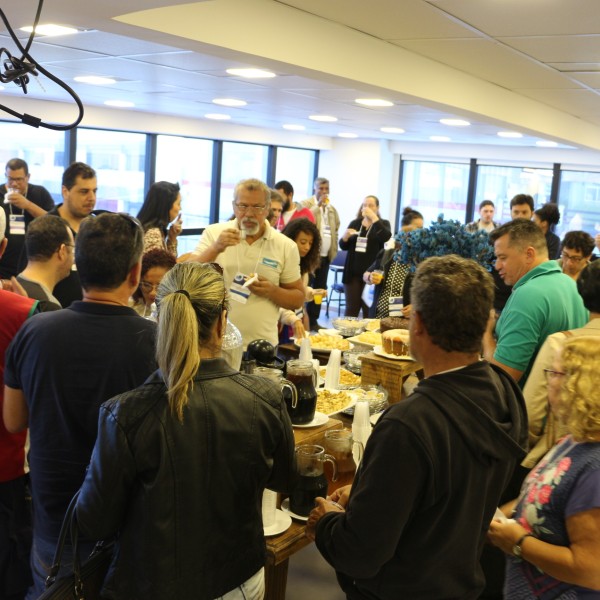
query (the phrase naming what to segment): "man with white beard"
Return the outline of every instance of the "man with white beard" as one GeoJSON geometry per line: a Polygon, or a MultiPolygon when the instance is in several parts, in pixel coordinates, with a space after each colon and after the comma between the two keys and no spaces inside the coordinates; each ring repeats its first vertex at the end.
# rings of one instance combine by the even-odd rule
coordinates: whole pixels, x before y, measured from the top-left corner
{"type": "Polygon", "coordinates": [[[201,262],[216,262],[223,270],[225,283],[230,295],[230,306],[229,317],[242,333],[244,348],[254,339],[266,339],[274,345],[278,343],[277,323],[280,307],[293,310],[302,306],[304,299],[304,288],[300,274],[300,259],[298,249],[294,242],[271,227],[267,219],[270,206],[270,190],[266,184],[256,179],[247,179],[239,182],[235,187],[233,205],[235,220],[207,226],[190,260],[201,262]]]}

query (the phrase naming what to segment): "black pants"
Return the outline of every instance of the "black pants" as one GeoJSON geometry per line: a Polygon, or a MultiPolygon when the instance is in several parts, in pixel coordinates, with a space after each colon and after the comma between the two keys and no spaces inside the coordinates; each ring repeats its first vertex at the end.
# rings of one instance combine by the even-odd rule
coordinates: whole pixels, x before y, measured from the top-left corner
{"type": "Polygon", "coordinates": [[[31,513],[31,501],[28,489],[28,476],[23,476],[14,480],[0,483],[0,598],[7,600],[22,600],[32,582],[31,570],[29,561],[32,536],[31,513]]]}
{"type": "Polygon", "coordinates": [[[362,308],[363,319],[369,317],[369,308],[362,299],[362,295],[365,285],[365,283],[362,277],[354,275],[347,283],[344,283],[346,302],[345,316],[350,317],[358,317],[362,308]]]}
{"type": "MultiPolygon", "coordinates": [[[[328,257],[321,257],[320,267],[315,272],[315,274],[310,278],[309,285],[314,289],[323,289],[327,288],[327,282],[330,262],[328,257]]],[[[316,304],[313,302],[306,303],[306,308],[309,319],[309,324],[312,330],[316,324],[319,318],[322,304],[316,304]]]]}

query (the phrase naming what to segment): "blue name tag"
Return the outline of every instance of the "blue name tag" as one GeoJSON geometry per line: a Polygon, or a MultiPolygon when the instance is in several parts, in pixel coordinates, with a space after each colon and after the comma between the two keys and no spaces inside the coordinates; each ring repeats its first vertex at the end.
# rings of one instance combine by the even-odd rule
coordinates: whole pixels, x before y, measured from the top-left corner
{"type": "Polygon", "coordinates": [[[264,257],[262,260],[262,264],[269,267],[273,268],[277,268],[279,265],[278,261],[264,257]]]}

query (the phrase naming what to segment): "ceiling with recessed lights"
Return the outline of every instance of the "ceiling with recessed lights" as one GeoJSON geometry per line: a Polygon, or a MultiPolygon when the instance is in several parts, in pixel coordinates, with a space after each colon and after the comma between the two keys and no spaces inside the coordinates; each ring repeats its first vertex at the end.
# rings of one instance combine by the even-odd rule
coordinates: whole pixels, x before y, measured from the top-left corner
{"type": "MultiPolygon", "coordinates": [[[[74,88],[86,106],[115,102],[135,105],[125,109],[193,118],[219,118],[240,125],[301,131],[316,135],[415,141],[449,138],[451,142],[524,147],[549,144],[600,149],[600,13],[596,0],[578,0],[576,6],[565,0],[546,0],[542,3],[519,0],[270,0],[209,0],[183,3],[176,0],[105,0],[85,3],[72,0],[46,0],[40,22],[76,27],[75,35],[37,36],[29,52],[35,61],[74,88]],[[254,79],[227,71],[236,68],[263,69],[275,77],[254,79]],[[74,80],[78,77],[106,77],[114,82],[98,85],[74,80]],[[443,124],[442,119],[463,121],[443,124]]],[[[42,76],[32,79],[26,96],[12,83],[0,90],[0,102],[19,112],[27,112],[27,98],[68,101],[66,92],[42,76]]],[[[38,0],[20,0],[2,8],[14,30],[32,24],[38,0]]],[[[18,57],[20,53],[4,28],[0,30],[0,44],[18,57]]],[[[22,44],[28,34],[18,31],[22,44]]]]}

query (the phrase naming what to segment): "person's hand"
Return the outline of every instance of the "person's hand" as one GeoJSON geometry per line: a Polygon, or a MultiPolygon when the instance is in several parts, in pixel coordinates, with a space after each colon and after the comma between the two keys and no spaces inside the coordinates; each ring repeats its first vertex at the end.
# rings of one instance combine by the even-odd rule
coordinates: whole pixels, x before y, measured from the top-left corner
{"type": "Polygon", "coordinates": [[[402,309],[402,316],[406,318],[409,318],[412,311],[412,305],[410,304],[405,306],[402,309]]]}
{"type": "Polygon", "coordinates": [[[181,233],[182,229],[182,223],[181,212],[175,221],[171,225],[168,231],[168,237],[171,242],[175,242],[177,238],[181,233]]]}
{"type": "Polygon", "coordinates": [[[376,211],[368,207],[364,207],[362,210],[362,217],[371,223],[373,223],[379,220],[379,217],[376,211]]]}
{"type": "Polygon", "coordinates": [[[277,286],[263,276],[257,275],[258,280],[247,287],[252,293],[265,298],[270,299],[274,290],[277,286]]]}
{"type": "Polygon", "coordinates": [[[493,336],[495,329],[497,318],[497,314],[494,308],[491,308],[486,328],[486,334],[492,335],[493,336]]]}
{"type": "Polygon", "coordinates": [[[232,246],[239,244],[240,240],[240,230],[232,228],[228,228],[222,232],[214,243],[215,249],[220,253],[224,251],[227,247],[232,246]]]}
{"type": "Polygon", "coordinates": [[[29,297],[26,291],[17,280],[14,276],[10,279],[4,279],[0,280],[0,289],[14,293],[24,297],[29,297]]]}
{"type": "Polygon", "coordinates": [[[294,322],[292,326],[295,338],[301,340],[305,337],[305,329],[301,319],[299,319],[295,322],[294,322]]]}
{"type": "Polygon", "coordinates": [[[600,250],[600,233],[597,233],[595,237],[595,244],[597,249],[600,250]]]}
{"type": "Polygon", "coordinates": [[[345,232],[343,236],[344,241],[348,241],[349,238],[355,235],[358,235],[358,231],[354,229],[350,228],[348,228],[345,232]]]}
{"type": "Polygon", "coordinates": [[[512,555],[512,551],[513,547],[524,534],[529,533],[524,527],[519,524],[514,522],[502,523],[499,521],[495,520],[490,523],[490,525],[487,536],[487,540],[507,554],[512,555]]]}
{"type": "Polygon", "coordinates": [[[344,509],[336,503],[334,501],[319,497],[315,498],[315,508],[310,513],[307,521],[306,530],[306,536],[310,539],[314,541],[316,532],[316,525],[323,515],[329,512],[344,512],[344,509]]]}
{"type": "Polygon", "coordinates": [[[6,194],[5,198],[8,202],[10,204],[22,210],[26,210],[28,205],[30,204],[30,201],[18,191],[14,191],[14,192],[6,194]]]}
{"type": "Polygon", "coordinates": [[[345,508],[349,500],[352,485],[348,484],[337,489],[333,491],[333,493],[327,498],[333,502],[335,502],[345,508]]]}

